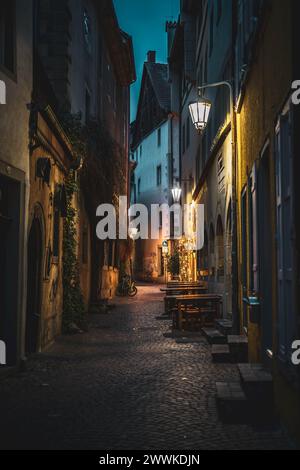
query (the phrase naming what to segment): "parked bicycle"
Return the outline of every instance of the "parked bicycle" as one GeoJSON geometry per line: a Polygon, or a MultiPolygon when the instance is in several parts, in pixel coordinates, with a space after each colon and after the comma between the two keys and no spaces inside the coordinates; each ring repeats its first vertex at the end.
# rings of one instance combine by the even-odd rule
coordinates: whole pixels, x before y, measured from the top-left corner
{"type": "Polygon", "coordinates": [[[137,288],[134,281],[132,279],[130,275],[124,275],[121,280],[118,286],[117,291],[117,295],[120,296],[125,296],[134,297],[137,293],[137,288]]]}

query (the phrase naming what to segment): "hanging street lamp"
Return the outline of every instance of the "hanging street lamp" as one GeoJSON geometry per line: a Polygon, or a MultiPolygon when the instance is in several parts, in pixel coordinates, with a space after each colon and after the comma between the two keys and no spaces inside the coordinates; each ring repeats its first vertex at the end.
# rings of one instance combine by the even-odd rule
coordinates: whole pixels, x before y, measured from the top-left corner
{"type": "Polygon", "coordinates": [[[178,185],[177,187],[175,187],[171,190],[174,203],[176,204],[180,203],[181,196],[182,190],[178,185]]]}
{"type": "Polygon", "coordinates": [[[228,87],[230,92],[230,107],[231,113],[232,129],[234,129],[234,107],[233,86],[230,81],[215,82],[217,83],[208,84],[198,87],[199,97],[198,101],[190,103],[189,108],[190,113],[192,121],[196,129],[201,132],[205,130],[207,126],[210,113],[212,105],[211,101],[201,96],[202,91],[208,88],[214,88],[222,86],[228,87]]]}
{"type": "Polygon", "coordinates": [[[189,109],[192,121],[196,129],[200,132],[202,132],[207,126],[208,121],[211,109],[212,103],[208,100],[204,98],[200,97],[197,102],[191,102],[189,105],[189,109]]]}

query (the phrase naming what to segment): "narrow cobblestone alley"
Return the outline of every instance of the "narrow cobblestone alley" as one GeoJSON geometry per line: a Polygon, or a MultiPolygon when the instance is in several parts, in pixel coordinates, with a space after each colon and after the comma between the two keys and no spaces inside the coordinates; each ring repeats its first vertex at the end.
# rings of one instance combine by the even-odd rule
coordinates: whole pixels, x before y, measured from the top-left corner
{"type": "Polygon", "coordinates": [[[100,450],[125,449],[198,449],[271,449],[288,448],[288,443],[279,429],[255,430],[247,426],[224,426],[218,420],[215,401],[215,381],[237,377],[236,365],[212,365],[209,347],[204,339],[197,343],[188,343],[168,337],[170,323],[156,318],[163,312],[163,300],[158,287],[139,287],[139,295],[134,299],[117,299],[116,308],[106,315],[91,315],[89,333],[61,338],[47,351],[29,360],[27,372],[0,381],[1,448],[58,449],[96,449],[100,450]]]}

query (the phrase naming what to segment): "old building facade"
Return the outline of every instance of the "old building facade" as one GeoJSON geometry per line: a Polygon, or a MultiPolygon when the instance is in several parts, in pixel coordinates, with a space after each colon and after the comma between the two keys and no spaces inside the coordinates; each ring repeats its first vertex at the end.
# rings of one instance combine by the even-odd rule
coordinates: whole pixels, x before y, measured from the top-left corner
{"type": "Polygon", "coordinates": [[[232,115],[230,108],[231,99],[230,88],[225,84],[201,89],[200,93],[212,102],[211,116],[205,133],[200,135],[194,127],[190,116],[189,105],[197,100],[199,95],[198,88],[226,81],[231,81],[232,71],[232,52],[233,48],[232,37],[232,8],[228,5],[222,9],[222,2],[205,2],[181,2],[181,11],[177,24],[167,24],[168,35],[175,29],[172,37],[169,60],[173,94],[179,96],[180,134],[180,177],[179,181],[182,191],[182,203],[189,204],[193,203],[203,204],[205,208],[204,247],[199,251],[194,250],[190,257],[190,278],[194,280],[198,277],[209,283],[209,291],[223,295],[224,314],[232,318],[232,165],[233,152],[232,115]]]}
{"type": "Polygon", "coordinates": [[[24,11],[22,0],[1,2],[0,9],[0,29],[1,33],[0,54],[0,80],[5,85],[6,97],[6,104],[0,104],[0,263],[1,267],[0,282],[0,339],[5,342],[7,351],[6,365],[14,365],[20,359],[23,342],[22,335],[24,329],[24,319],[26,308],[26,262],[28,215],[27,207],[29,198],[29,139],[28,134],[29,112],[26,106],[31,102],[33,55],[32,2],[28,0],[28,8],[24,11]]]}
{"type": "MultiPolygon", "coordinates": [[[[14,365],[27,355],[44,349],[61,333],[65,320],[66,303],[73,306],[71,296],[76,287],[76,300],[79,309],[87,311],[92,303],[111,298],[115,293],[122,261],[126,262],[127,242],[111,241],[99,241],[96,237],[96,208],[103,202],[110,202],[118,206],[118,196],[128,194],[129,110],[129,86],[136,78],[131,38],[120,29],[112,1],[97,2],[76,0],[60,2],[37,0],[29,3],[25,14],[23,2],[2,2],[0,9],[1,48],[0,53],[0,80],[5,86],[7,105],[1,105],[0,125],[1,129],[1,281],[0,339],[7,345],[7,365],[14,365]],[[67,258],[68,249],[71,245],[72,265],[67,258]],[[66,284],[66,272],[70,276],[66,284]]],[[[79,321],[76,313],[66,320],[74,328],[79,321]]]]}
{"type": "MultiPolygon", "coordinates": [[[[148,208],[149,216],[151,215],[151,205],[169,204],[171,202],[170,193],[174,179],[179,170],[178,163],[178,154],[175,148],[171,147],[172,140],[171,136],[175,131],[174,123],[175,119],[171,111],[170,88],[168,81],[168,68],[167,64],[156,63],[156,56],[154,51],[149,51],[147,63],[145,62],[136,120],[134,124],[134,129],[132,147],[132,158],[136,166],[134,171],[135,199],[136,204],[143,204],[148,208]]],[[[159,227],[160,225],[159,235],[157,239],[138,240],[136,244],[135,269],[136,276],[150,280],[164,280],[166,270],[163,246],[163,242],[168,243],[170,235],[166,226],[164,233],[162,225],[162,212],[160,212],[159,227]]]]}
{"type": "Polygon", "coordinates": [[[283,3],[275,0],[271,2],[251,2],[250,9],[246,2],[239,2],[236,50],[236,76],[238,167],[237,182],[239,253],[239,301],[241,330],[246,331],[249,343],[249,362],[262,362],[273,371],[276,402],[282,418],[294,436],[299,436],[300,407],[299,392],[299,372],[291,362],[293,341],[299,337],[299,300],[297,296],[297,285],[299,278],[297,263],[299,246],[297,240],[298,233],[296,229],[297,199],[295,179],[297,165],[296,156],[299,143],[297,128],[300,113],[291,102],[291,84],[296,79],[298,71],[294,38],[295,30],[294,18],[299,14],[299,6],[293,1],[283,3]]]}
{"type": "MultiPolygon", "coordinates": [[[[293,342],[299,337],[299,299],[297,286],[299,282],[299,233],[297,220],[298,198],[296,185],[298,137],[296,130],[299,118],[299,109],[291,102],[292,84],[299,74],[299,64],[295,44],[296,29],[295,20],[299,11],[298,2],[262,1],[247,1],[229,2],[206,0],[199,2],[182,2],[178,23],[166,23],[170,43],[169,64],[172,93],[180,97],[178,108],[180,123],[180,187],[182,191],[182,202],[197,202],[205,205],[204,248],[194,255],[197,259],[197,278],[207,280],[210,292],[220,293],[223,297],[223,316],[233,320],[233,332],[248,340],[249,363],[263,363],[273,374],[275,400],[282,420],[294,436],[299,436],[299,370],[291,362],[293,342]],[[189,104],[197,100],[197,93],[211,102],[210,116],[204,131],[198,134],[192,126],[188,110],[189,104]]],[[[195,261],[190,257],[191,273],[195,261]]]]}

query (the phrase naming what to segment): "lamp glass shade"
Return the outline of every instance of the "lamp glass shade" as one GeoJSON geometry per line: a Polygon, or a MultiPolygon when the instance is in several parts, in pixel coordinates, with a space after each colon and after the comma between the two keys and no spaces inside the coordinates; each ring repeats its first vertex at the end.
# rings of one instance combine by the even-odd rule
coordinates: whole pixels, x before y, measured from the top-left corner
{"type": "Polygon", "coordinates": [[[176,187],[172,189],[172,194],[174,203],[179,203],[180,201],[182,191],[180,187],[176,187]]]}
{"type": "Polygon", "coordinates": [[[189,109],[192,121],[195,127],[198,131],[202,131],[206,128],[208,121],[212,104],[211,103],[210,101],[204,98],[199,98],[198,102],[193,102],[189,104],[189,109]]]}

